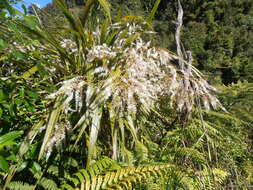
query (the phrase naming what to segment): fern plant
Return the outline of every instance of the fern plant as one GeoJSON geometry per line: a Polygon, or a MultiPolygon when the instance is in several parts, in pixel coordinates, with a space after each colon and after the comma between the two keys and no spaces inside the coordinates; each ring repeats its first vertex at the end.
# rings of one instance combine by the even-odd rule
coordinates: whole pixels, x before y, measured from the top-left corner
{"type": "Polygon", "coordinates": [[[73,175],[74,177],[70,178],[73,185],[69,184],[65,184],[60,188],[70,190],[78,189],[83,190],[108,189],[132,189],[135,184],[142,183],[146,180],[152,177],[158,178],[164,175],[164,173],[170,169],[172,169],[172,165],[165,165],[143,166],[134,167],[118,168],[110,168],[115,171],[104,170],[107,166],[115,161],[106,158],[95,163],[85,170],[81,170],[73,175]],[[104,174],[100,173],[104,172],[104,174]]]}
{"type": "Polygon", "coordinates": [[[34,188],[34,186],[24,182],[20,181],[15,181],[11,182],[8,186],[9,189],[12,190],[33,190],[34,188]]]}

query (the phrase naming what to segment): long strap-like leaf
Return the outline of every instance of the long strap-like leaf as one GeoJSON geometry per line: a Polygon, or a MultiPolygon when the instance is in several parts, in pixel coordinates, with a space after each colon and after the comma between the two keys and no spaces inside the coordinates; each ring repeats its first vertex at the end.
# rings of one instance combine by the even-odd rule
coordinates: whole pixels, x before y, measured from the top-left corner
{"type": "Polygon", "coordinates": [[[96,143],[99,130],[100,126],[100,125],[102,114],[99,108],[95,110],[92,117],[92,121],[90,135],[89,145],[88,152],[88,157],[87,166],[89,165],[92,158],[94,152],[94,148],[96,143]]]}
{"type": "Polygon", "coordinates": [[[45,135],[43,141],[40,151],[38,159],[41,159],[45,151],[46,147],[47,144],[49,140],[52,135],[53,130],[58,120],[60,114],[62,110],[62,99],[61,97],[57,98],[57,99],[52,112],[51,113],[49,117],[49,120],[47,126],[45,135]]]}
{"type": "Polygon", "coordinates": [[[153,20],[153,19],[158,8],[161,1],[162,0],[156,0],[155,4],[147,19],[149,23],[150,22],[153,20]]]}
{"type": "Polygon", "coordinates": [[[100,4],[103,8],[106,14],[109,18],[110,21],[111,19],[110,5],[109,2],[106,0],[98,0],[100,4]]]}

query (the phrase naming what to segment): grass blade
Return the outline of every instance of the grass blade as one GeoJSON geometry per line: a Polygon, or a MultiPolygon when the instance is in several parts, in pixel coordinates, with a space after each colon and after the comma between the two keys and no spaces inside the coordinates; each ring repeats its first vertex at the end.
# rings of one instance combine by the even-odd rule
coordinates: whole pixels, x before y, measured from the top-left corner
{"type": "Polygon", "coordinates": [[[157,0],[155,3],[154,7],[152,8],[151,12],[148,17],[147,20],[149,22],[151,22],[154,18],[156,12],[158,8],[161,1],[162,0],[157,0]]]}

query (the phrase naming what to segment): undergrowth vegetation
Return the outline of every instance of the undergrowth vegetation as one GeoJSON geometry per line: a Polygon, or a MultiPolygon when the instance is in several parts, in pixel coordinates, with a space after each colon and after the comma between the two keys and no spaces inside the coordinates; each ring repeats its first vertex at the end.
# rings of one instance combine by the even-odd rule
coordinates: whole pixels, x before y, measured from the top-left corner
{"type": "Polygon", "coordinates": [[[227,86],[220,84],[212,87],[207,79],[194,65],[194,52],[186,51],[181,40],[181,32],[184,4],[178,3],[175,38],[173,51],[157,46],[153,39],[157,36],[152,23],[161,1],[152,1],[152,8],[148,15],[129,15],[123,17],[120,13],[116,16],[111,13],[111,6],[107,0],[87,0],[77,13],[69,9],[63,0],[54,1],[58,8],[60,17],[50,17],[52,23],[62,23],[62,25],[46,25],[39,15],[44,13],[33,8],[33,14],[29,14],[24,6],[24,13],[10,7],[13,2],[4,1],[0,16],[0,75],[0,190],[8,190],[64,190],[135,189],[145,190],[162,189],[212,190],[225,189],[251,189],[253,185],[253,141],[252,123],[253,119],[253,84],[245,80],[227,86]]]}

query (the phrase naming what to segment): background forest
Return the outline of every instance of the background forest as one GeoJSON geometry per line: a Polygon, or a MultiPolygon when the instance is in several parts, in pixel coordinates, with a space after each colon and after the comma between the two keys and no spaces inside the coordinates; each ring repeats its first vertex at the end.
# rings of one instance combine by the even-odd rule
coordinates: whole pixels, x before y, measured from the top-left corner
{"type": "Polygon", "coordinates": [[[56,0],[41,9],[34,5],[27,7],[23,6],[23,12],[13,9],[17,0],[1,0],[0,5],[0,176],[0,190],[56,190],[65,189],[69,190],[130,189],[151,190],[155,189],[168,190],[253,190],[253,43],[253,0],[216,0],[212,1],[196,0],[76,0],[56,0]]]}

